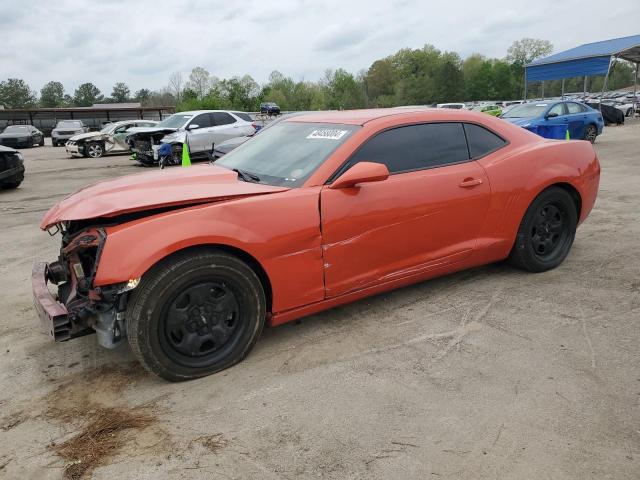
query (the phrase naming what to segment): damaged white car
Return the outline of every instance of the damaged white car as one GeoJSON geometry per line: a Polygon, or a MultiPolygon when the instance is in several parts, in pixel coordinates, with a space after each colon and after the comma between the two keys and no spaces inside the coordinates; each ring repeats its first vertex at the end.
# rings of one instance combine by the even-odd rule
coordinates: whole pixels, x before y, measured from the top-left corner
{"type": "Polygon", "coordinates": [[[165,119],[153,128],[142,129],[127,136],[127,141],[131,148],[132,158],[143,165],[150,166],[158,164],[161,156],[159,152],[163,144],[170,144],[169,156],[173,158],[168,164],[176,164],[181,156],[183,142],[188,145],[192,159],[208,159],[217,144],[232,138],[253,135],[259,127],[246,112],[219,110],[200,110],[176,113],[165,119]]]}
{"type": "Polygon", "coordinates": [[[126,137],[130,134],[140,129],[154,127],[158,122],[151,120],[126,120],[107,124],[99,132],[89,132],[73,136],[65,144],[66,150],[71,156],[78,157],[87,157],[98,158],[108,153],[125,153],[129,151],[129,146],[126,141],[126,137]]]}

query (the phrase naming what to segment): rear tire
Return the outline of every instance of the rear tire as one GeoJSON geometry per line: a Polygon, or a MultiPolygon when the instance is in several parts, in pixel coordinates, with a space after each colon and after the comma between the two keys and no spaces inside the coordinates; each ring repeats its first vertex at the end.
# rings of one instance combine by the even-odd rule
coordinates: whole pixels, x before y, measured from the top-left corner
{"type": "Polygon", "coordinates": [[[585,128],[585,131],[584,140],[589,140],[592,144],[595,143],[597,136],[597,129],[595,125],[591,124],[585,128]]]}
{"type": "Polygon", "coordinates": [[[574,241],[577,224],[577,210],[574,200],[567,191],[559,187],[551,187],[538,195],[528,208],[521,222],[509,259],[510,263],[519,268],[532,272],[540,272],[552,269],[561,264],[568,254],[574,241]]]}
{"type": "Polygon", "coordinates": [[[221,252],[201,250],[183,252],[161,263],[145,275],[139,285],[134,291],[127,308],[127,335],[134,355],[147,370],[169,381],[183,381],[206,376],[227,368],[243,360],[255,344],[262,330],[266,314],[266,301],[262,285],[253,270],[237,257],[221,252]]]}

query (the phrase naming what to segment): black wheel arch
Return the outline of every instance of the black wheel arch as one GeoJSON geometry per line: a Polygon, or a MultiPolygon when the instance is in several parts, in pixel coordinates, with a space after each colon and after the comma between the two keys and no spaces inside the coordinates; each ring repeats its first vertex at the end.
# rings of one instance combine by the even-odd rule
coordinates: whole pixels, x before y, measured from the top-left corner
{"type": "Polygon", "coordinates": [[[578,221],[580,218],[582,206],[582,199],[580,194],[578,190],[574,186],[569,183],[563,182],[550,185],[543,190],[544,191],[550,188],[554,187],[558,187],[563,189],[569,193],[573,200],[576,208],[576,213],[578,221]]]}

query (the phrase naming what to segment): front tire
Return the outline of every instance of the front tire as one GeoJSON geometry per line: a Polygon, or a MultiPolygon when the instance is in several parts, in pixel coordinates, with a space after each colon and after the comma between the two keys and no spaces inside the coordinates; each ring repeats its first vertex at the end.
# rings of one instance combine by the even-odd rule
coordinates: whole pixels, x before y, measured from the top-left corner
{"type": "Polygon", "coordinates": [[[89,143],[85,148],[85,153],[88,157],[95,158],[99,158],[103,156],[104,154],[104,148],[102,144],[97,142],[92,142],[94,143],[89,143]]]}
{"type": "Polygon", "coordinates": [[[577,209],[574,200],[566,190],[558,187],[551,187],[537,196],[527,210],[521,222],[509,259],[510,263],[519,268],[532,272],[540,272],[552,269],[561,264],[568,254],[574,241],[577,224],[577,209]]]}
{"type": "Polygon", "coordinates": [[[255,344],[262,330],[266,314],[266,301],[262,285],[253,270],[237,257],[224,253],[210,250],[185,251],[161,263],[144,276],[140,284],[134,291],[127,309],[127,335],[134,355],[147,370],[169,381],[182,381],[206,376],[227,368],[243,360],[255,344]]]}

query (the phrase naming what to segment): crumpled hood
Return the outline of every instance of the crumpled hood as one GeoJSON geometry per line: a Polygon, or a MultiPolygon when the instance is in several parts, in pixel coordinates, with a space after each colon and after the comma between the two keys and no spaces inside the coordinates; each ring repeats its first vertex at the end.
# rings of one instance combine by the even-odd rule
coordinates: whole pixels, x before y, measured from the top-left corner
{"type": "Polygon", "coordinates": [[[130,175],[111,180],[105,180],[84,188],[66,198],[50,209],[43,217],[40,227],[44,230],[61,221],[78,220],[102,217],[111,217],[127,213],[171,206],[196,204],[287,191],[288,187],[279,187],[245,182],[238,180],[236,172],[224,168],[207,165],[200,165],[187,168],[174,168],[146,173],[130,175]]]}
{"type": "Polygon", "coordinates": [[[72,136],[69,140],[74,141],[85,140],[91,138],[99,137],[103,135],[101,132],[89,132],[85,133],[72,136]]]}

